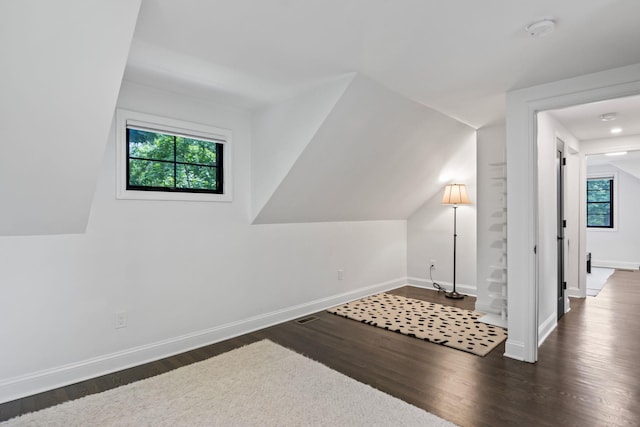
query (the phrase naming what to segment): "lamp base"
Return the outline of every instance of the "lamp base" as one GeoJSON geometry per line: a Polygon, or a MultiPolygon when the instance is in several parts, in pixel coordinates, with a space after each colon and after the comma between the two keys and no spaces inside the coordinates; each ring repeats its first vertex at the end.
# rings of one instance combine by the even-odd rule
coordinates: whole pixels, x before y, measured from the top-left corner
{"type": "Polygon", "coordinates": [[[466,296],[455,291],[451,291],[453,292],[445,292],[445,296],[448,298],[453,299],[462,299],[466,296]]]}

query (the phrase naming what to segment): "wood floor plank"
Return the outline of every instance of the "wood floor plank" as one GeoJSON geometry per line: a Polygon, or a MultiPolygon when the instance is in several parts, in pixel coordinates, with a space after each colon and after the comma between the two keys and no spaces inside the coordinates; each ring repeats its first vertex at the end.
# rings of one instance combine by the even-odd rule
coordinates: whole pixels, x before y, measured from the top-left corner
{"type": "MultiPolygon", "coordinates": [[[[640,409],[637,403],[640,395],[640,348],[636,324],[640,306],[640,272],[616,271],[597,297],[571,300],[571,311],[561,319],[557,328],[539,349],[539,363],[528,364],[503,357],[504,343],[486,356],[481,357],[377,328],[325,312],[315,313],[317,320],[302,324],[291,321],[166,359],[0,405],[0,420],[138,380],[205,359],[262,339],[269,339],[345,374],[462,426],[640,426],[640,409]]],[[[446,299],[442,293],[413,287],[403,287],[390,292],[400,295],[470,309],[474,309],[475,301],[471,296],[458,301],[446,299]]]]}

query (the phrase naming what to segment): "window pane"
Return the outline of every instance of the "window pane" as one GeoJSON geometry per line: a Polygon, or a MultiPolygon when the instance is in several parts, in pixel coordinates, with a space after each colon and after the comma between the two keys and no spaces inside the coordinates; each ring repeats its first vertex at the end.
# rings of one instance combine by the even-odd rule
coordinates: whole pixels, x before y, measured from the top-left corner
{"type": "Polygon", "coordinates": [[[217,149],[218,143],[180,137],[176,137],[177,162],[180,162],[213,166],[217,165],[217,149]]]}
{"type": "Polygon", "coordinates": [[[177,167],[177,180],[176,187],[184,189],[196,189],[217,191],[219,190],[217,180],[217,167],[187,165],[179,164],[177,167]]]}
{"type": "Polygon", "coordinates": [[[587,205],[587,211],[588,215],[609,215],[610,211],[610,204],[608,203],[591,203],[587,205]]]}
{"type": "Polygon", "coordinates": [[[153,187],[174,188],[174,169],[172,163],[145,160],[129,159],[129,186],[153,187]]]}
{"type": "Polygon", "coordinates": [[[609,216],[589,215],[588,215],[588,226],[591,227],[610,227],[609,216]]]}
{"type": "Polygon", "coordinates": [[[174,136],[135,129],[128,129],[129,137],[129,157],[141,158],[155,160],[159,160],[174,161],[174,136]]]}
{"type": "Polygon", "coordinates": [[[588,202],[609,202],[611,197],[611,193],[608,189],[606,190],[600,190],[592,191],[588,192],[588,202]]]}

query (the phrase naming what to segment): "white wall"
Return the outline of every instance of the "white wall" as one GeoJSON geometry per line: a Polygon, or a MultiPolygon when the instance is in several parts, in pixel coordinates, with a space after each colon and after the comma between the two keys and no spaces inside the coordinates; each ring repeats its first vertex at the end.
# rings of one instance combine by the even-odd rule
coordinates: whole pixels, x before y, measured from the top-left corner
{"type": "Polygon", "coordinates": [[[362,295],[403,284],[406,270],[406,221],[351,222],[268,225],[250,225],[250,117],[248,113],[125,82],[118,103],[119,107],[233,130],[234,158],[234,201],[226,203],[115,200],[115,148],[112,130],[102,164],[86,234],[0,238],[0,282],[2,286],[0,333],[3,350],[0,354],[0,402],[212,342],[327,307],[362,295]],[[116,311],[126,310],[129,324],[123,329],[114,329],[116,311]],[[338,281],[337,270],[344,269],[344,280],[338,281]]]}
{"type": "MultiPolygon", "coordinates": [[[[581,174],[581,157],[579,152],[573,147],[565,148],[566,167],[565,168],[565,217],[567,224],[565,231],[565,280],[567,283],[567,297],[586,297],[586,266],[583,255],[581,253],[581,229],[584,227],[585,221],[581,208],[581,200],[585,197],[582,191],[581,174]]],[[[579,140],[574,142],[580,144],[579,140]]]]}
{"type": "Polygon", "coordinates": [[[613,268],[621,268],[636,269],[640,268],[640,221],[638,221],[638,212],[640,212],[640,179],[621,170],[611,165],[596,165],[587,167],[587,177],[593,174],[611,173],[616,175],[614,190],[617,200],[614,226],[613,230],[587,228],[587,251],[592,253],[592,265],[613,268]]]}
{"type": "Polygon", "coordinates": [[[506,205],[506,173],[505,158],[506,132],[505,125],[501,124],[482,128],[477,131],[477,279],[477,291],[476,310],[481,312],[501,314],[502,305],[500,301],[490,298],[490,294],[497,294],[502,292],[501,285],[489,283],[487,279],[504,279],[502,272],[489,267],[507,265],[505,250],[506,246],[502,239],[506,236],[506,225],[502,227],[501,222],[506,223],[506,213],[503,209],[506,205]],[[498,179],[502,176],[505,180],[498,179]]]}
{"type": "MultiPolygon", "coordinates": [[[[557,145],[557,138],[561,139],[565,145],[564,150],[566,155],[571,151],[576,152],[579,145],[577,140],[566,128],[547,112],[540,112],[538,116],[538,143],[537,147],[538,157],[538,237],[539,289],[538,314],[539,342],[543,341],[557,324],[558,262],[557,233],[557,169],[556,165],[557,145]]],[[[576,193],[575,191],[567,191],[568,188],[578,188],[578,183],[576,178],[580,175],[575,162],[568,162],[564,168],[565,176],[565,194],[576,193]]],[[[570,212],[565,211],[567,226],[571,225],[571,234],[568,233],[565,243],[565,279],[569,279],[566,268],[569,263],[569,258],[566,249],[573,235],[577,234],[579,220],[577,216],[571,218],[566,215],[570,212]]],[[[569,299],[565,297],[565,310],[569,309],[569,299]]],[[[574,280],[578,270],[571,276],[574,280]]]]}
{"type": "Polygon", "coordinates": [[[429,267],[431,260],[436,260],[437,267],[433,272],[434,281],[445,286],[448,290],[452,290],[453,272],[453,210],[451,206],[440,204],[446,183],[462,183],[466,185],[471,204],[459,206],[457,210],[457,252],[456,287],[459,292],[476,295],[476,202],[476,136],[474,131],[469,134],[447,144],[448,152],[438,154],[442,162],[430,161],[429,167],[435,168],[436,175],[440,177],[439,182],[432,182],[428,193],[432,196],[407,219],[407,274],[411,284],[432,288],[432,283],[429,279],[429,267]]]}

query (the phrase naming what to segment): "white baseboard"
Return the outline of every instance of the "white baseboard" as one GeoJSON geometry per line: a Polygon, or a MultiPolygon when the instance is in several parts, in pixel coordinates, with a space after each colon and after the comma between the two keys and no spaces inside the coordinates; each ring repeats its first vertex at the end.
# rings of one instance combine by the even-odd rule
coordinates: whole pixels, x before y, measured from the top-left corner
{"type": "Polygon", "coordinates": [[[218,326],[212,328],[141,346],[70,364],[15,377],[0,381],[0,403],[6,402],[107,374],[143,364],[238,336],[314,313],[359,298],[393,289],[406,284],[407,278],[400,278],[309,302],[218,326]]]}
{"type": "Polygon", "coordinates": [[[586,293],[585,291],[578,288],[569,287],[571,288],[567,288],[566,293],[567,296],[574,298],[584,298],[586,297],[586,293]]]}
{"type": "Polygon", "coordinates": [[[524,342],[516,341],[508,337],[505,346],[505,351],[504,356],[517,360],[522,361],[526,361],[524,346],[524,342]]]}
{"type": "Polygon", "coordinates": [[[488,313],[490,314],[486,314],[478,319],[478,321],[491,325],[498,326],[504,328],[508,328],[508,324],[507,319],[503,319],[501,315],[492,313],[488,313]]]}
{"type": "Polygon", "coordinates": [[[592,259],[592,267],[596,267],[611,268],[615,269],[617,268],[621,269],[636,270],[640,269],[640,262],[629,262],[608,260],[604,260],[592,259]]]}
{"type": "Polygon", "coordinates": [[[546,339],[557,326],[557,313],[554,312],[546,319],[544,321],[538,328],[538,347],[540,347],[546,339]]]}
{"type": "Polygon", "coordinates": [[[484,304],[480,303],[480,304],[476,302],[475,309],[475,311],[482,313],[489,314],[493,314],[500,315],[501,313],[501,309],[494,307],[489,304],[484,304]]]}
{"type": "MultiPolygon", "coordinates": [[[[433,286],[433,281],[426,279],[414,277],[407,277],[407,283],[413,286],[432,290],[436,290],[433,286]]],[[[460,284],[456,283],[456,290],[461,293],[467,295],[476,296],[477,288],[471,285],[460,284]]],[[[442,286],[450,292],[453,288],[453,284],[448,282],[438,281],[437,283],[442,286]]]]}

